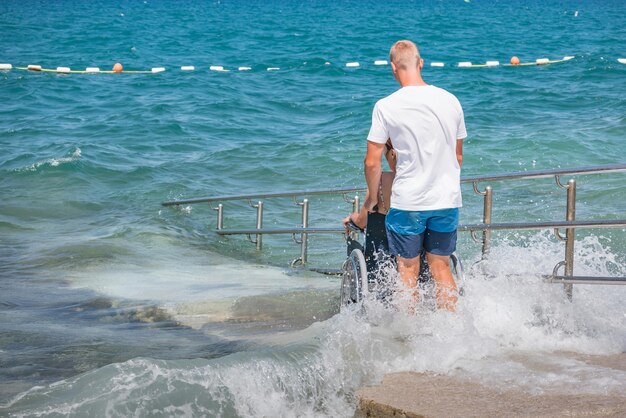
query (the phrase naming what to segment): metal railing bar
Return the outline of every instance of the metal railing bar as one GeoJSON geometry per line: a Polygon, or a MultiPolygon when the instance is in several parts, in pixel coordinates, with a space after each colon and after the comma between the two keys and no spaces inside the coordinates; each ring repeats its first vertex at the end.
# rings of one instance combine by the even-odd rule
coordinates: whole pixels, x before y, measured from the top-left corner
{"type": "MultiPolygon", "coordinates": [[[[491,230],[534,230],[560,228],[578,228],[582,229],[593,228],[599,228],[626,227],[626,219],[619,219],[617,220],[572,221],[558,221],[544,222],[522,223],[503,223],[481,224],[473,224],[461,225],[457,228],[459,232],[465,232],[491,230]]],[[[316,227],[300,228],[297,227],[293,228],[273,228],[261,229],[247,228],[249,229],[216,230],[215,232],[220,235],[232,235],[265,234],[273,235],[282,234],[298,234],[302,233],[317,234],[345,234],[345,229],[341,228],[316,227]]]]}
{"type": "MultiPolygon", "coordinates": [[[[465,177],[461,178],[461,183],[473,183],[514,179],[546,178],[558,175],[593,174],[617,172],[626,171],[626,164],[609,164],[611,165],[593,166],[565,169],[554,169],[512,173],[508,173],[499,175],[488,175],[465,177]]],[[[261,198],[273,198],[299,196],[305,196],[365,192],[366,187],[351,187],[349,188],[337,188],[266,193],[239,195],[229,195],[168,201],[162,203],[163,206],[171,206],[185,204],[192,204],[221,201],[254,199],[261,198]]]]}
{"type": "Polygon", "coordinates": [[[626,164],[609,164],[611,165],[593,166],[588,166],[575,168],[553,169],[522,172],[501,174],[502,175],[489,175],[477,176],[469,178],[462,178],[461,183],[472,182],[476,182],[495,181],[513,179],[547,178],[557,175],[595,174],[618,172],[626,171],[626,164]]]}
{"type": "Polygon", "coordinates": [[[184,204],[190,204],[219,201],[242,200],[261,198],[273,198],[299,196],[306,196],[332,194],[337,194],[357,192],[363,192],[367,189],[364,187],[352,187],[350,188],[337,188],[313,190],[293,191],[269,193],[265,193],[242,195],[228,195],[180,200],[168,201],[162,203],[163,206],[170,206],[184,204]]]}
{"type": "Polygon", "coordinates": [[[618,219],[616,220],[604,220],[582,221],[560,221],[540,222],[518,223],[502,223],[480,224],[474,224],[460,225],[458,229],[459,232],[468,231],[501,230],[532,230],[558,228],[608,228],[626,226],[626,219],[618,219]]]}
{"type": "Polygon", "coordinates": [[[313,234],[344,234],[347,232],[342,228],[331,228],[310,227],[306,228],[278,228],[256,229],[251,229],[215,230],[216,233],[220,235],[232,235],[261,234],[271,235],[286,234],[298,234],[302,233],[313,234]]]}
{"type": "Polygon", "coordinates": [[[555,276],[549,275],[543,277],[552,283],[575,284],[606,284],[610,285],[614,284],[619,285],[626,285],[626,277],[607,277],[585,276],[555,276]]]}

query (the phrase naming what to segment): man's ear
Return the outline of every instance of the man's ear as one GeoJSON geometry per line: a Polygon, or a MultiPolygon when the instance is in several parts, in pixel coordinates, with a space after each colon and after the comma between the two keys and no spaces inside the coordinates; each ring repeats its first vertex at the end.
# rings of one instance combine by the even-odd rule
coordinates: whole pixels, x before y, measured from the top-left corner
{"type": "Polygon", "coordinates": [[[392,73],[395,75],[397,71],[397,67],[396,66],[392,61],[391,64],[392,73]]]}
{"type": "Polygon", "coordinates": [[[420,70],[423,68],[424,64],[424,60],[420,58],[419,66],[418,66],[420,70]]]}

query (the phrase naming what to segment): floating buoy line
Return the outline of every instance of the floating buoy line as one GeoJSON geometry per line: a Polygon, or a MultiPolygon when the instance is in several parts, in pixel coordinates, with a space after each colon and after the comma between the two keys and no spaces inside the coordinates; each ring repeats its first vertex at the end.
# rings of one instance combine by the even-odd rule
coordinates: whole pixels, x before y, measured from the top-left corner
{"type": "MultiPolygon", "coordinates": [[[[50,73],[63,74],[149,74],[160,73],[166,71],[166,67],[155,67],[148,70],[124,70],[121,63],[116,63],[111,70],[102,70],[97,67],[88,67],[83,70],[74,70],[69,67],[44,68],[40,65],[14,66],[12,64],[0,63],[0,71],[8,71],[13,70],[50,73]]],[[[429,67],[440,68],[446,67],[467,68],[514,67],[541,66],[565,62],[573,60],[576,56],[566,56],[560,59],[539,58],[534,61],[521,62],[519,58],[514,56],[510,59],[509,63],[500,64],[500,61],[494,60],[483,63],[475,63],[468,61],[464,61],[449,65],[443,62],[433,61],[429,63],[429,67]]],[[[281,67],[273,67],[255,68],[248,66],[241,66],[230,69],[220,65],[213,65],[208,67],[209,71],[218,72],[224,72],[237,71],[241,72],[254,70],[269,71],[280,71],[281,67]]],[[[349,68],[359,68],[362,66],[360,62],[346,62],[342,67],[349,68]]],[[[180,66],[179,70],[185,72],[192,72],[198,69],[194,66],[180,66]]],[[[389,65],[388,60],[376,60],[372,62],[374,66],[385,66],[389,65]]],[[[621,64],[626,64],[626,58],[618,58],[617,61],[621,64]]],[[[323,64],[329,66],[334,65],[328,61],[323,64]]]]}

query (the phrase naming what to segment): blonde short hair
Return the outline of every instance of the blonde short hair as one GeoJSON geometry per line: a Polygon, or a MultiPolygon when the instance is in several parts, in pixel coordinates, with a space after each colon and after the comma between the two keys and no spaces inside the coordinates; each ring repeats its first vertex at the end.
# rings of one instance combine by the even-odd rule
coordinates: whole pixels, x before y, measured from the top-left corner
{"type": "Polygon", "coordinates": [[[406,40],[399,40],[390,48],[390,61],[399,69],[405,70],[411,68],[418,68],[421,59],[418,48],[412,41],[406,40]]]}

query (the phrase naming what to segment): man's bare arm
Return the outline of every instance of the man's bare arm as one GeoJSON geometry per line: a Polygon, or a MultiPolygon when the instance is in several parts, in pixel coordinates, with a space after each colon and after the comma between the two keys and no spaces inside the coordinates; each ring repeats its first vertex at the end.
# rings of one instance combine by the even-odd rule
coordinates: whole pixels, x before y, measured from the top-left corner
{"type": "Polygon", "coordinates": [[[463,156],[463,139],[457,139],[456,148],[456,157],[460,168],[462,166],[463,156]]]}
{"type": "Polygon", "coordinates": [[[382,155],[385,148],[385,144],[381,144],[370,141],[367,141],[367,150],[364,162],[364,167],[365,177],[367,184],[368,192],[368,196],[363,206],[367,211],[372,211],[378,200],[378,192],[382,170],[382,155]]]}

